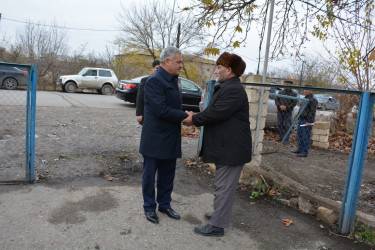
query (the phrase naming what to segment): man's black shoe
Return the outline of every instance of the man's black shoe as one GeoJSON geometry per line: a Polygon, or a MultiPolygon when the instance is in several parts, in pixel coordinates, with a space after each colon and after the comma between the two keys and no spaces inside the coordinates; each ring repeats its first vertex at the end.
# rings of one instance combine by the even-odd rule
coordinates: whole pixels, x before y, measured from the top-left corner
{"type": "Polygon", "coordinates": [[[194,231],[199,234],[206,236],[215,236],[220,237],[224,235],[224,229],[222,228],[213,226],[209,224],[206,225],[198,227],[195,227],[194,231]]]}
{"type": "Polygon", "coordinates": [[[159,211],[162,213],[164,213],[168,215],[168,217],[178,220],[180,219],[180,215],[171,208],[167,209],[160,209],[159,207],[159,211]]]}
{"type": "Polygon", "coordinates": [[[205,213],[205,218],[209,220],[211,219],[212,215],[211,213],[205,213]]]}
{"type": "Polygon", "coordinates": [[[301,152],[298,150],[292,150],[291,152],[296,154],[300,154],[301,152]]]}
{"type": "Polygon", "coordinates": [[[149,212],[145,211],[146,219],[151,222],[157,224],[159,223],[158,217],[155,211],[153,211],[149,212]]]}
{"type": "Polygon", "coordinates": [[[298,154],[297,157],[307,157],[307,154],[298,154]]]}

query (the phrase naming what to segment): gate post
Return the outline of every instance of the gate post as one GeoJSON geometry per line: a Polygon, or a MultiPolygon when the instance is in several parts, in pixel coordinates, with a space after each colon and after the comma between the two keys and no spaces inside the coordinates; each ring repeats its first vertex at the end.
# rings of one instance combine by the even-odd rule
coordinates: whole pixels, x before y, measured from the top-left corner
{"type": "Polygon", "coordinates": [[[353,228],[355,220],[355,216],[358,199],[359,191],[361,184],[364,165],[372,120],[375,96],[375,94],[367,92],[361,92],[360,101],[357,116],[356,124],[348,170],[346,180],[339,221],[339,231],[344,234],[348,234],[353,228]]]}
{"type": "MultiPolygon", "coordinates": [[[[204,101],[203,105],[203,109],[205,109],[208,105],[211,98],[212,97],[214,88],[216,81],[212,80],[208,80],[210,81],[206,81],[205,88],[204,101]]],[[[199,139],[197,151],[196,162],[199,162],[199,158],[200,152],[202,149],[203,138],[204,126],[201,126],[200,134],[199,139]]]]}
{"type": "Polygon", "coordinates": [[[33,65],[28,71],[29,78],[28,82],[27,91],[26,114],[26,180],[29,182],[33,182],[35,178],[34,173],[34,165],[35,143],[35,121],[36,99],[36,90],[37,70],[37,66],[33,65]]]}

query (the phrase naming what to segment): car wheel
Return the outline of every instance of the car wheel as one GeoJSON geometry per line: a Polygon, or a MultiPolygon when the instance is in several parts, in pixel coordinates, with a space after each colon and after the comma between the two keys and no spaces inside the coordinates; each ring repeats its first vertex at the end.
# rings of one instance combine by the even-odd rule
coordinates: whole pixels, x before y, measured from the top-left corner
{"type": "Polygon", "coordinates": [[[4,80],[3,84],[7,90],[14,90],[16,89],[18,85],[16,80],[13,78],[8,78],[4,80]]]}
{"type": "Polygon", "coordinates": [[[113,87],[107,84],[105,85],[103,85],[101,89],[101,93],[104,95],[109,95],[113,94],[113,87]]]}
{"type": "Polygon", "coordinates": [[[77,87],[75,83],[73,82],[69,82],[65,84],[65,91],[68,93],[74,93],[76,91],[77,87]]]}

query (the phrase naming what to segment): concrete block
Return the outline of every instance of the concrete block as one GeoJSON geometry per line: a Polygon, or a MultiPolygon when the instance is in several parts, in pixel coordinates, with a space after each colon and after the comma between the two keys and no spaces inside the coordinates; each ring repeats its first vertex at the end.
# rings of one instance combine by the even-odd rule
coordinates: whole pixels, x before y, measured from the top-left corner
{"type": "Polygon", "coordinates": [[[320,122],[316,122],[315,121],[314,126],[313,128],[317,129],[326,130],[328,129],[329,131],[330,127],[330,122],[322,122],[318,121],[320,122]]]}
{"type": "Polygon", "coordinates": [[[328,135],[326,136],[320,135],[319,141],[325,143],[329,142],[329,136],[328,135]]]}
{"type": "Polygon", "coordinates": [[[250,117],[257,117],[259,112],[259,106],[255,104],[251,104],[249,108],[249,111],[250,117]]]}
{"type": "Polygon", "coordinates": [[[339,218],[339,214],[330,209],[326,208],[321,206],[322,207],[318,207],[317,212],[317,219],[321,220],[331,225],[333,225],[337,222],[339,218]]]}
{"type": "Polygon", "coordinates": [[[251,91],[251,102],[259,102],[260,94],[259,93],[255,91],[251,91]]]}
{"type": "Polygon", "coordinates": [[[320,137],[320,135],[313,134],[311,138],[313,141],[319,141],[320,137]]]}
{"type": "Polygon", "coordinates": [[[250,117],[250,128],[251,130],[255,130],[257,125],[257,122],[256,118],[252,117],[250,117]]]}
{"type": "Polygon", "coordinates": [[[312,145],[315,147],[320,148],[327,149],[329,147],[329,143],[327,141],[326,143],[317,141],[313,141],[312,145]]]}
{"type": "Polygon", "coordinates": [[[329,129],[323,129],[325,130],[320,129],[316,129],[314,125],[312,132],[314,135],[329,135],[329,129]]]}

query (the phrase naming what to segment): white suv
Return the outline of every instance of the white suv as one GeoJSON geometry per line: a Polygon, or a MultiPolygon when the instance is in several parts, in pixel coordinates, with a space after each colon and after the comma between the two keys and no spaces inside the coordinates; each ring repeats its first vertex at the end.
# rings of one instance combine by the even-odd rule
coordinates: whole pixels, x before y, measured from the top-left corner
{"type": "Polygon", "coordinates": [[[76,75],[70,75],[60,76],[57,84],[61,87],[63,91],[70,93],[74,93],[77,88],[84,89],[96,89],[100,93],[106,95],[113,94],[113,89],[117,86],[118,79],[114,72],[110,69],[98,68],[84,68],[76,75]]]}

